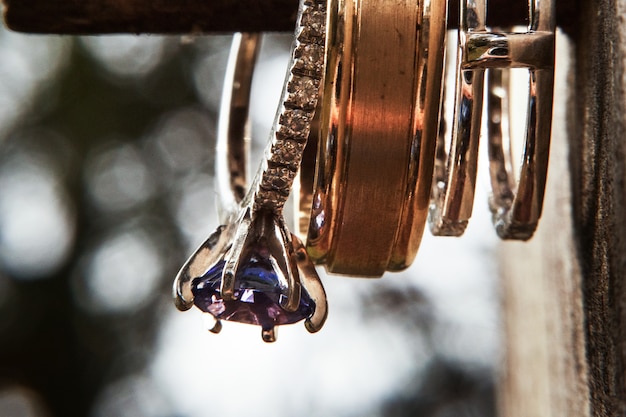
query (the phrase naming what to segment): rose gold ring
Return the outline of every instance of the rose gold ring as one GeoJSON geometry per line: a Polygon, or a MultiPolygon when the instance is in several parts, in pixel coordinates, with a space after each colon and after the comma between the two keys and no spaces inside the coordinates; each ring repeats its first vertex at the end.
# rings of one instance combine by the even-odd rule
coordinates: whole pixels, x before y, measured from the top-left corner
{"type": "Polygon", "coordinates": [[[402,270],[413,261],[421,240],[427,215],[436,142],[446,19],[446,0],[434,0],[419,2],[412,0],[339,0],[336,8],[329,11],[328,56],[319,122],[320,137],[307,243],[307,250],[314,261],[325,265],[329,272],[361,276],[381,276],[384,272],[402,270]]]}

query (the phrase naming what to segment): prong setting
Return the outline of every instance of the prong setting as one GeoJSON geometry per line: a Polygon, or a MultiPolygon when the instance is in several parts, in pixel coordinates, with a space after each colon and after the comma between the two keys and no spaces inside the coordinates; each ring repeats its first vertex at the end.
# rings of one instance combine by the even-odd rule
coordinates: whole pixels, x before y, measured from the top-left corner
{"type": "Polygon", "coordinates": [[[314,266],[308,257],[302,243],[286,229],[283,219],[268,211],[258,211],[248,216],[249,209],[242,209],[243,214],[232,224],[219,228],[200,248],[182,269],[178,276],[176,288],[181,288],[181,282],[188,286],[192,296],[176,297],[186,310],[194,304],[203,311],[209,330],[217,334],[221,329],[221,319],[260,325],[264,330],[264,341],[275,341],[275,332],[268,330],[280,325],[305,320],[305,327],[311,332],[319,331],[326,317],[326,301],[324,291],[314,266]],[[223,243],[223,236],[231,236],[232,245],[223,243]],[[221,290],[227,286],[232,291],[227,297],[221,290]],[[208,314],[214,319],[208,320],[208,314]],[[217,244],[212,246],[206,242],[217,244]],[[300,279],[305,281],[304,287],[300,279]]]}
{"type": "MultiPolygon", "coordinates": [[[[209,331],[216,333],[220,331],[222,320],[261,325],[263,341],[276,341],[276,326],[306,320],[305,326],[311,332],[319,330],[326,317],[326,303],[325,294],[312,262],[308,258],[301,242],[287,230],[282,212],[300,165],[318,101],[325,56],[326,0],[302,0],[290,70],[284,88],[280,108],[263,161],[246,195],[233,195],[239,213],[231,213],[227,224],[218,228],[187,262],[177,276],[174,286],[175,303],[179,309],[186,310],[195,304],[209,319],[209,331]],[[302,286],[301,275],[306,284],[302,286]]],[[[257,41],[253,38],[241,37],[240,42],[257,41]]],[[[231,120],[223,119],[227,125],[221,128],[225,133],[231,120]]],[[[240,54],[241,49],[233,47],[233,52],[240,54]]],[[[230,99],[222,105],[232,106],[230,99]]],[[[247,78],[236,82],[250,82],[247,78]]]]}
{"type": "Polygon", "coordinates": [[[264,342],[268,343],[272,343],[276,341],[276,327],[272,327],[268,329],[262,329],[262,338],[264,342]]]}
{"type": "Polygon", "coordinates": [[[203,313],[202,315],[203,321],[208,331],[212,333],[217,334],[222,330],[222,325],[221,320],[217,319],[216,317],[209,313],[203,313]]]}

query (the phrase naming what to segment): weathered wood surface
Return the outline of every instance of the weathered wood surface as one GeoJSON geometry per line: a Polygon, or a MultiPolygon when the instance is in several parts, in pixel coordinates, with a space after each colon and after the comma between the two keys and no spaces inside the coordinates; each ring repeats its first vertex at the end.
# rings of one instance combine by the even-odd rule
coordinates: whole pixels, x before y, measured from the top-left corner
{"type": "Polygon", "coordinates": [[[572,204],[571,179],[568,157],[567,113],[575,109],[569,105],[571,83],[568,78],[570,54],[566,37],[561,35],[558,40],[556,83],[550,165],[543,216],[536,234],[530,242],[502,242],[500,254],[502,275],[504,342],[505,358],[499,396],[501,415],[507,417],[587,417],[591,415],[588,382],[588,367],[585,355],[586,340],[584,327],[583,278],[576,246],[572,204]]]}
{"type": "Polygon", "coordinates": [[[500,399],[504,417],[588,417],[626,416],[625,348],[626,334],[626,206],[626,136],[625,103],[626,98],[624,69],[626,61],[626,0],[598,0],[581,4],[581,24],[574,35],[575,49],[570,74],[559,73],[559,82],[567,77],[567,90],[556,95],[554,136],[546,204],[542,221],[536,237],[527,244],[503,244],[503,268],[506,341],[506,364],[500,399]],[[565,106],[567,111],[567,127],[559,117],[565,106]]]}
{"type": "MultiPolygon", "coordinates": [[[[298,4],[298,0],[108,0],[3,0],[5,7],[5,22],[9,28],[16,31],[34,33],[78,34],[129,33],[155,33],[170,34],[193,33],[277,31],[293,31],[298,4]]],[[[527,14],[525,0],[491,0],[489,20],[501,26],[523,23],[527,14]]],[[[560,25],[568,30],[576,25],[578,0],[558,1],[557,20],[560,25]]],[[[454,25],[457,21],[457,1],[450,1],[450,22],[454,25]]]]}
{"type": "Polygon", "coordinates": [[[573,178],[575,239],[584,277],[583,285],[591,407],[595,416],[626,416],[625,356],[626,326],[626,287],[623,282],[626,277],[626,136],[624,66],[626,59],[626,23],[624,19],[626,0],[599,0],[582,4],[581,16],[587,16],[581,28],[577,46],[576,81],[572,94],[577,106],[572,122],[570,159],[573,178]]]}

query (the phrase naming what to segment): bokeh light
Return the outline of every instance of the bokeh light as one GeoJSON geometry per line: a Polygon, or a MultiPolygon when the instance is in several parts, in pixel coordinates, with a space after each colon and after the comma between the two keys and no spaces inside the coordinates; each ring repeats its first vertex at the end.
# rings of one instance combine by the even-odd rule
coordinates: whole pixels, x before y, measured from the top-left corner
{"type": "Polygon", "coordinates": [[[17,154],[0,167],[0,238],[0,260],[14,277],[22,279],[33,279],[46,277],[60,267],[66,259],[74,242],[75,224],[74,211],[56,172],[45,164],[45,162],[33,155],[17,154]]]}
{"type": "Polygon", "coordinates": [[[113,382],[104,388],[97,398],[90,417],[134,417],[138,416],[149,417],[166,417],[173,416],[172,412],[151,378],[143,375],[131,375],[113,382]]]}
{"type": "Polygon", "coordinates": [[[146,76],[160,65],[167,52],[167,38],[159,36],[140,36],[109,35],[105,36],[92,36],[80,38],[84,46],[106,72],[112,76],[122,79],[126,77],[135,78],[146,76]]]}
{"type": "Polygon", "coordinates": [[[49,417],[49,416],[40,398],[31,390],[18,386],[7,386],[9,387],[0,388],[0,409],[3,417],[49,417]]]}
{"type": "Polygon", "coordinates": [[[53,78],[68,64],[68,60],[71,50],[71,39],[55,36],[28,36],[12,33],[5,30],[0,30],[0,84],[0,143],[11,130],[20,117],[26,112],[33,109],[36,95],[46,88],[51,86],[53,78]]]}
{"type": "Polygon", "coordinates": [[[148,200],[155,193],[157,185],[139,151],[131,145],[110,143],[90,157],[86,163],[86,188],[93,200],[95,206],[106,211],[116,211],[129,209],[148,200]]]}
{"type": "Polygon", "coordinates": [[[157,246],[151,241],[149,236],[139,228],[131,228],[116,231],[113,235],[102,240],[88,256],[87,264],[84,270],[80,275],[81,282],[77,283],[76,295],[78,304],[89,311],[99,313],[131,313],[141,308],[152,296],[157,287],[163,265],[157,246]]]}

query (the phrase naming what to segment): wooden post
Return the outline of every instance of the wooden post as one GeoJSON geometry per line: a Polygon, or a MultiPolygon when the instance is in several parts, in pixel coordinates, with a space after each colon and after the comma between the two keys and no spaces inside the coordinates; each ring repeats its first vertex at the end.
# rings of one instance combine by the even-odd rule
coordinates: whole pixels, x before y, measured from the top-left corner
{"type": "MultiPolygon", "coordinates": [[[[71,1],[67,0],[3,0],[5,7],[5,22],[9,28],[16,31],[34,33],[80,34],[129,33],[148,33],[175,34],[247,31],[293,31],[298,4],[298,0],[91,0],[71,1]]],[[[487,21],[502,26],[522,24],[527,17],[526,1],[490,0],[491,12],[487,21]]],[[[562,28],[575,28],[578,0],[558,1],[557,10],[557,21],[562,28]]],[[[458,20],[458,0],[450,0],[450,27],[455,27],[458,20]]]]}
{"type": "Polygon", "coordinates": [[[552,139],[549,172],[543,216],[535,236],[528,242],[502,242],[500,254],[502,276],[505,365],[500,386],[499,399],[502,417],[590,417],[588,365],[585,355],[586,340],[584,326],[583,277],[577,252],[572,203],[571,176],[569,169],[567,115],[574,108],[567,104],[572,93],[569,70],[570,58],[566,36],[558,36],[557,41],[557,63],[552,139]]]}
{"type": "Polygon", "coordinates": [[[548,187],[543,218],[536,237],[527,244],[503,244],[502,266],[504,281],[505,326],[507,334],[505,374],[500,398],[505,417],[553,417],[626,416],[625,356],[626,326],[626,198],[626,137],[624,65],[626,61],[626,23],[623,18],[626,8],[626,0],[599,0],[581,4],[581,23],[575,35],[574,61],[569,73],[561,71],[558,76],[562,91],[556,94],[554,132],[548,187]],[[562,113],[566,107],[568,116],[564,121],[562,113]]]}
{"type": "Polygon", "coordinates": [[[575,236],[583,277],[587,356],[591,407],[595,416],[618,416],[626,414],[625,358],[626,290],[624,283],[626,276],[626,131],[624,67],[626,60],[626,23],[623,18],[626,8],[626,0],[599,0],[582,4],[583,27],[577,42],[576,65],[576,82],[571,94],[576,106],[572,119],[570,158],[571,164],[575,236]]]}

